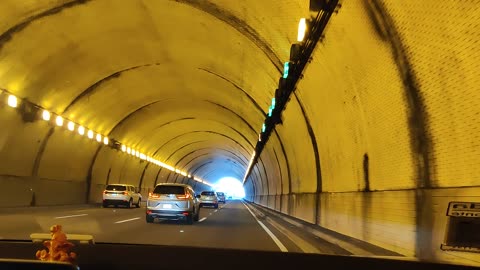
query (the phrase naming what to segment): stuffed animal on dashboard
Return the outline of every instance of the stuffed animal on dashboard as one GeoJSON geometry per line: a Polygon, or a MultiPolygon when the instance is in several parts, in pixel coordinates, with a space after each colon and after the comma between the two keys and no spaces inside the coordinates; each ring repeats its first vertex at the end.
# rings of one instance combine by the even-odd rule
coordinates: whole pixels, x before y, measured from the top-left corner
{"type": "Polygon", "coordinates": [[[50,227],[51,236],[52,236],[51,240],[44,240],[44,246],[48,249],[38,250],[36,253],[36,258],[43,261],[51,261],[70,262],[70,263],[74,262],[77,257],[76,253],[69,251],[75,245],[72,243],[67,241],[67,236],[62,230],[62,225],[54,225],[50,227]]]}

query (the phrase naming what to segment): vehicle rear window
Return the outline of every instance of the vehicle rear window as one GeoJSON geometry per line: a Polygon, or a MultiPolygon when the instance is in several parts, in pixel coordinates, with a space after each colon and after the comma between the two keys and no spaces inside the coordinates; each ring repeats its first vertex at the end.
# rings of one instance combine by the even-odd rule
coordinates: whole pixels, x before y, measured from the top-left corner
{"type": "Polygon", "coordinates": [[[184,187],[180,186],[161,185],[159,186],[158,186],[154,189],[153,193],[158,194],[185,194],[185,192],[184,187]]]}
{"type": "Polygon", "coordinates": [[[213,196],[216,194],[214,192],[208,191],[204,191],[200,194],[203,195],[209,196],[213,196]]]}
{"type": "Polygon", "coordinates": [[[106,188],[106,190],[117,191],[124,191],[126,190],[126,186],[118,185],[108,185],[106,188]]]}
{"type": "Polygon", "coordinates": [[[217,195],[220,196],[224,196],[224,193],[222,192],[217,192],[217,195]]]}

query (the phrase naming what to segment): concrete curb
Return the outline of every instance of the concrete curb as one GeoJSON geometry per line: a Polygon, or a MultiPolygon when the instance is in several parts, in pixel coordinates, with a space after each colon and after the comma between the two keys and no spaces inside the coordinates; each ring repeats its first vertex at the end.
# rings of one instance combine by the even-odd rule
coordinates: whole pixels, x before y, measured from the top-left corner
{"type": "MultiPolygon", "coordinates": [[[[374,245],[367,242],[334,232],[329,232],[331,231],[314,224],[311,224],[293,217],[289,217],[284,214],[257,204],[252,202],[246,201],[257,213],[262,213],[258,215],[262,218],[265,218],[267,213],[276,217],[290,224],[337,246],[355,255],[352,256],[382,257],[402,257],[402,259],[407,259],[404,255],[374,245]]],[[[413,260],[417,259],[411,258],[413,260]]]]}

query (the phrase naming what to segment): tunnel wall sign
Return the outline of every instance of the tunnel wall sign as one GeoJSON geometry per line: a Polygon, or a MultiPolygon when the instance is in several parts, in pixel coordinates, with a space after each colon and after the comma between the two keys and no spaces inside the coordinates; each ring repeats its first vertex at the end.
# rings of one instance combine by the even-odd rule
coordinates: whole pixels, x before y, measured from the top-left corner
{"type": "Polygon", "coordinates": [[[480,253],[480,202],[450,202],[447,211],[447,216],[448,216],[444,242],[441,246],[441,249],[447,251],[454,251],[473,252],[480,253]]]}

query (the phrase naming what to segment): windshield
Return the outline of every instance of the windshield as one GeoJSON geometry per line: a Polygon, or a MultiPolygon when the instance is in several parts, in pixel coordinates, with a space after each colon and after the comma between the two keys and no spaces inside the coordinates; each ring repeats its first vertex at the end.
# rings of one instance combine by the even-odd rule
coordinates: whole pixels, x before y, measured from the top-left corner
{"type": "Polygon", "coordinates": [[[91,235],[96,243],[132,244],[271,251],[288,258],[287,252],[429,261],[451,264],[480,266],[480,43],[480,0],[290,0],[181,0],[0,0],[0,188],[0,242],[30,240],[33,233],[50,233],[50,226],[59,224],[68,235],[91,235]]]}

